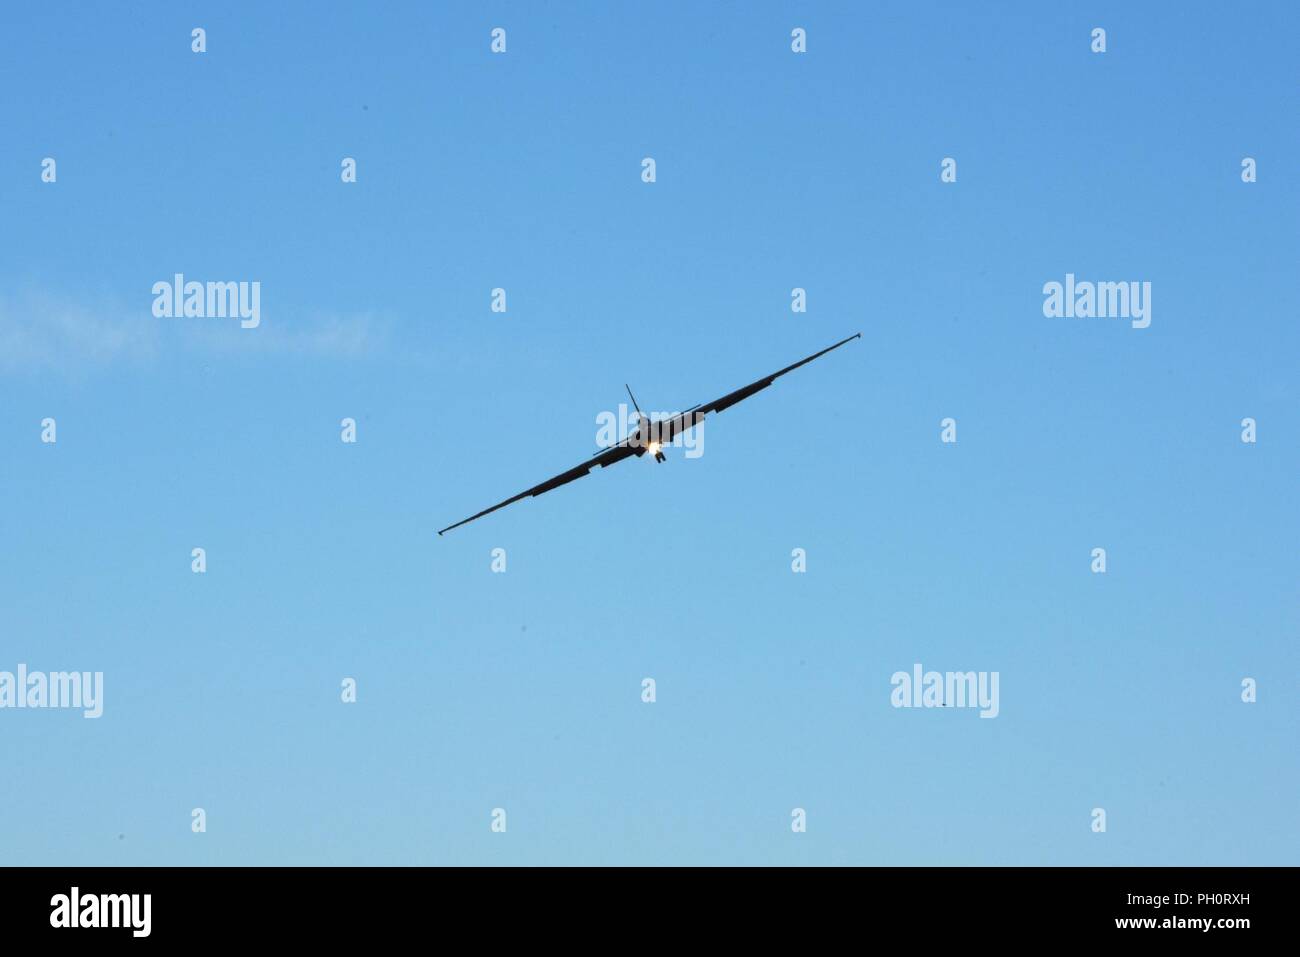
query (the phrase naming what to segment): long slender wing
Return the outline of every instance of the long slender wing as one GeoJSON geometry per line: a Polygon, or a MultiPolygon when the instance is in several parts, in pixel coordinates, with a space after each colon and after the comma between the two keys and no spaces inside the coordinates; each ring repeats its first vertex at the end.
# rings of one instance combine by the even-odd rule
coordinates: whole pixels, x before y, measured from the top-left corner
{"type": "Polygon", "coordinates": [[[660,430],[658,437],[665,444],[671,441],[679,433],[699,423],[709,413],[722,411],[769,386],[778,378],[861,336],[860,332],[795,363],[711,402],[679,414],[658,424],[660,430]]]}
{"type": "MultiPolygon", "coordinates": [[[[769,386],[778,378],[861,336],[858,333],[812,355],[705,405],[698,406],[656,424],[659,430],[658,440],[667,444],[678,433],[699,423],[709,413],[722,411],[769,386]]],[[[438,531],[439,535],[527,497],[534,497],[585,476],[596,466],[605,467],[637,454],[639,447],[634,447],[626,437],[621,443],[599,453],[582,464],[453,525],[438,531]]]]}
{"type": "Polygon", "coordinates": [[[527,497],[539,495],[585,476],[596,466],[606,467],[636,454],[637,450],[625,441],[600,453],[581,464],[548,480],[438,532],[440,536],[445,532],[465,524],[527,497]]]}

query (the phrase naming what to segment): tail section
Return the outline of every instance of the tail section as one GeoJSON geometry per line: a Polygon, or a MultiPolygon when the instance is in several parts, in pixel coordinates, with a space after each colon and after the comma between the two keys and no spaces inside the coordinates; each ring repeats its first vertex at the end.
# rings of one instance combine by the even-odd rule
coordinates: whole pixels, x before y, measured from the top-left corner
{"type": "Polygon", "coordinates": [[[625,384],[626,389],[637,413],[639,422],[643,417],[636,400],[630,389],[630,385],[625,384]]]}

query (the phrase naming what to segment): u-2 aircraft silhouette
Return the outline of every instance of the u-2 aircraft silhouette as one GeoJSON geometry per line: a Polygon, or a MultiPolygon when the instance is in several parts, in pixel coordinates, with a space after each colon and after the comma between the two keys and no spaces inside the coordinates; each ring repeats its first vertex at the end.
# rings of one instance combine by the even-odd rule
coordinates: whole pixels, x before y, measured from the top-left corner
{"type": "Polygon", "coordinates": [[[603,468],[633,456],[639,457],[650,452],[658,463],[666,460],[661,445],[670,444],[675,436],[697,425],[710,413],[718,413],[769,386],[778,378],[859,337],[859,333],[709,403],[695,406],[666,419],[653,421],[641,412],[629,387],[625,386],[636,410],[637,426],[633,432],[618,443],[595,454],[588,461],[465,519],[439,531],[439,535],[475,520],[524,498],[537,496],[587,475],[597,464],[603,468]]]}

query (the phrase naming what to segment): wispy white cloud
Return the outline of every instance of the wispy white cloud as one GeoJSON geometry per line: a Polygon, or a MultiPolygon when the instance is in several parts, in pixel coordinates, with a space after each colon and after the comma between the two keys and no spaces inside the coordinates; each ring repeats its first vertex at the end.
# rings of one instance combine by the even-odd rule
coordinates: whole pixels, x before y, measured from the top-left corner
{"type": "Polygon", "coordinates": [[[150,315],[113,314],[105,310],[42,293],[30,293],[20,297],[0,297],[0,370],[7,373],[28,371],[59,370],[75,371],[122,362],[148,362],[158,354],[160,330],[150,315]]]}
{"type": "Polygon", "coordinates": [[[158,318],[152,315],[148,298],[136,308],[125,308],[119,303],[94,304],[40,292],[11,296],[0,296],[0,375],[51,371],[79,375],[115,365],[149,365],[169,353],[242,356],[291,356],[328,359],[356,359],[385,353],[390,339],[391,322],[375,314],[309,314],[306,319],[264,315],[260,327],[243,330],[236,319],[158,318]]]}
{"type": "Polygon", "coordinates": [[[388,321],[371,313],[314,315],[306,319],[283,319],[263,316],[260,326],[253,329],[242,329],[236,319],[160,319],[155,321],[168,324],[185,348],[214,354],[275,355],[347,359],[378,355],[387,349],[391,325],[388,321]]]}

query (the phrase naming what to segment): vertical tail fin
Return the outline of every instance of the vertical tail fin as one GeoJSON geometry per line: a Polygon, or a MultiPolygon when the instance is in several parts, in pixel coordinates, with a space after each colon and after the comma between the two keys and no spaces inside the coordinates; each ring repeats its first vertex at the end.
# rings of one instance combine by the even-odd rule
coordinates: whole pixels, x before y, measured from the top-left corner
{"type": "Polygon", "coordinates": [[[625,386],[636,410],[638,417],[639,421],[643,416],[635,398],[630,389],[630,385],[625,384],[625,386]]]}

